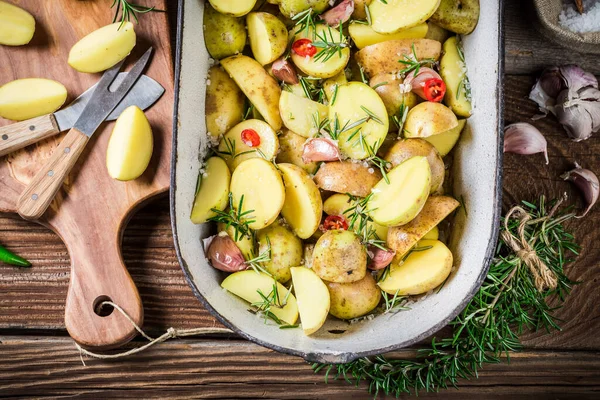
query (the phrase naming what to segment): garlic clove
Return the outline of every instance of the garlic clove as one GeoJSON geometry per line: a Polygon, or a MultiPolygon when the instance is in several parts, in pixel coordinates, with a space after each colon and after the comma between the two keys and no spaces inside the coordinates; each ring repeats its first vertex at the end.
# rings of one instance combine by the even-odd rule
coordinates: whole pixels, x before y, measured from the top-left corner
{"type": "Polygon", "coordinates": [[[227,233],[223,231],[218,234],[218,235],[211,237],[213,239],[209,241],[205,239],[205,256],[210,260],[212,266],[219,270],[227,272],[235,272],[247,269],[248,267],[246,264],[243,254],[233,240],[227,233]],[[209,242],[208,247],[206,243],[209,242]]]}
{"type": "Polygon", "coordinates": [[[570,138],[577,142],[588,139],[591,136],[593,128],[593,121],[591,115],[582,104],[582,99],[577,99],[569,100],[569,90],[565,89],[558,95],[557,102],[555,109],[556,116],[570,138]]]}
{"type": "Polygon", "coordinates": [[[533,87],[530,93],[529,98],[538,104],[540,109],[545,115],[549,111],[554,113],[553,108],[555,104],[555,99],[558,95],[565,87],[565,85],[557,67],[551,67],[544,70],[542,74],[533,87]]]}
{"type": "Polygon", "coordinates": [[[567,172],[560,177],[571,182],[582,192],[586,206],[586,207],[582,215],[578,216],[578,218],[584,217],[596,203],[598,199],[600,190],[600,184],[597,176],[590,170],[582,168],[576,162],[573,170],[567,172]]]}
{"type": "Polygon", "coordinates": [[[430,79],[441,79],[441,76],[437,72],[430,68],[425,67],[421,67],[416,77],[414,71],[408,74],[403,82],[404,85],[411,85],[411,89],[416,95],[425,100],[427,100],[424,91],[425,82],[430,79]]]}
{"type": "Polygon", "coordinates": [[[331,139],[327,138],[311,138],[306,141],[303,148],[302,159],[304,163],[323,161],[335,161],[341,159],[341,154],[337,143],[331,139]]]}
{"type": "Polygon", "coordinates": [[[328,25],[333,27],[337,27],[342,24],[348,21],[354,11],[354,0],[345,0],[341,2],[341,3],[327,11],[320,16],[323,21],[328,25]]]}
{"type": "Polygon", "coordinates": [[[279,80],[285,83],[290,84],[298,84],[299,80],[295,69],[293,65],[289,61],[282,57],[277,60],[272,64],[271,69],[274,77],[279,80]]]}
{"type": "Polygon", "coordinates": [[[367,249],[367,253],[369,257],[369,261],[367,267],[372,270],[380,270],[388,266],[392,261],[396,253],[396,250],[384,250],[373,245],[369,245],[367,249]]]}
{"type": "MultiPolygon", "coordinates": [[[[595,76],[576,65],[566,65],[559,67],[559,71],[565,85],[569,90],[569,99],[575,98],[580,89],[588,87],[598,88],[598,82],[595,76]]],[[[559,95],[555,95],[551,97],[556,97],[559,95]]]]}
{"type": "Polygon", "coordinates": [[[586,87],[580,91],[579,96],[582,101],[581,105],[589,114],[591,118],[592,122],[592,132],[596,132],[600,130],[600,90],[592,87],[586,87]]]}
{"type": "Polygon", "coordinates": [[[544,153],[547,165],[549,163],[547,151],[547,141],[540,131],[532,125],[528,123],[515,123],[505,127],[504,140],[504,152],[514,153],[524,155],[528,155],[540,153],[544,153]]]}

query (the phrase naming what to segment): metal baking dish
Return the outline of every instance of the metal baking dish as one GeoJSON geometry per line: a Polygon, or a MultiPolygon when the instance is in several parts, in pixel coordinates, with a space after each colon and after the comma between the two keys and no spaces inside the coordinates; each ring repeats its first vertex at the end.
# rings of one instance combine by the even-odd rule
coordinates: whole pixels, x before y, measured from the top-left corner
{"type": "Polygon", "coordinates": [[[351,324],[331,318],[319,332],[307,338],[300,329],[279,330],[276,326],[264,324],[247,310],[247,304],[219,287],[224,275],[210,266],[204,256],[200,240],[210,234],[209,225],[194,225],[189,219],[199,170],[208,145],[204,117],[205,83],[210,60],[203,41],[203,2],[198,0],[179,0],[177,36],[176,79],[171,195],[171,212],[176,251],[184,273],[194,293],[205,307],[223,324],[245,338],[266,347],[313,361],[332,363],[348,362],[359,357],[383,353],[408,346],[431,335],[443,327],[459,313],[476,292],[485,277],[494,252],[498,233],[501,202],[503,107],[503,69],[502,0],[481,1],[481,15],[477,29],[463,41],[472,89],[474,111],[454,153],[454,196],[464,199],[468,213],[458,212],[455,219],[453,231],[448,243],[455,256],[454,271],[441,290],[414,303],[409,310],[390,315],[381,315],[369,321],[351,324]],[[343,334],[329,332],[343,330],[343,334]]]}

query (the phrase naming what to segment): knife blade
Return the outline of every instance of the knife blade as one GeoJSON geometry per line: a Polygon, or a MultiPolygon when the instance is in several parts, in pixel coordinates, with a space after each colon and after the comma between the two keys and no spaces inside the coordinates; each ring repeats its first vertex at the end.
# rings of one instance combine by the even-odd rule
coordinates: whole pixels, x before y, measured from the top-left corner
{"type": "Polygon", "coordinates": [[[90,139],[100,125],[110,114],[127,94],[141,75],[150,58],[153,49],[149,48],[135,64],[119,86],[112,91],[110,87],[124,63],[125,59],[105,72],[97,85],[91,98],[72,128],[55,150],[47,162],[38,172],[24,191],[18,201],[17,206],[19,214],[25,219],[34,220],[40,218],[50,205],[56,194],[60,189],[64,181],[76,163],[90,139]]]}

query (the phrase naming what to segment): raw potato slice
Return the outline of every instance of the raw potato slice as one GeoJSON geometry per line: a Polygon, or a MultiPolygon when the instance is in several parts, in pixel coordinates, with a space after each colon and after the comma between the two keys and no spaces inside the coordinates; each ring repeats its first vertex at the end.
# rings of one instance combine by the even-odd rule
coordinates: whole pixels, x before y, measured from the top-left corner
{"type": "Polygon", "coordinates": [[[434,102],[422,102],[409,110],[404,126],[403,134],[407,138],[424,138],[445,132],[458,126],[458,121],[455,114],[449,108],[442,104],[434,102]]]}
{"type": "MultiPolygon", "coordinates": [[[[334,76],[343,71],[347,64],[350,58],[350,48],[346,47],[341,50],[341,55],[337,53],[324,62],[324,58],[317,60],[314,58],[323,50],[319,48],[317,54],[311,57],[298,55],[292,49],[291,54],[291,58],[294,63],[301,71],[310,76],[320,78],[329,78],[334,76]]],[[[330,36],[333,35],[333,42],[337,43],[341,43],[338,29],[329,27],[323,24],[318,24],[316,27],[316,38],[313,34],[313,30],[309,28],[309,31],[304,30],[295,35],[294,42],[300,39],[307,38],[314,42],[322,40],[317,36],[322,36],[327,35],[328,41],[332,41],[330,36]]],[[[347,40],[344,36],[343,40],[347,40]]]]}
{"type": "Polygon", "coordinates": [[[28,78],[15,80],[0,87],[0,117],[12,120],[19,121],[25,120],[52,113],[61,107],[64,103],[67,97],[67,91],[65,87],[58,82],[52,80],[35,78],[28,78]]]}
{"type": "Polygon", "coordinates": [[[372,188],[378,183],[381,178],[381,173],[370,166],[365,166],[361,163],[356,163],[349,161],[341,161],[339,162],[328,162],[321,165],[314,178],[314,180],[318,187],[324,190],[340,193],[348,193],[354,196],[365,197],[370,193],[372,188]]]}
{"type": "Polygon", "coordinates": [[[247,225],[252,229],[262,229],[274,222],[283,206],[285,198],[285,189],[280,174],[273,164],[261,158],[252,158],[241,163],[235,170],[232,175],[231,182],[231,190],[234,206],[238,206],[243,195],[243,201],[242,210],[237,210],[243,212],[254,210],[248,215],[248,220],[254,220],[247,225]]]}
{"type": "Polygon", "coordinates": [[[369,86],[361,82],[351,82],[339,87],[335,103],[329,107],[329,118],[331,122],[338,120],[340,127],[349,126],[363,119],[367,118],[366,122],[360,124],[339,134],[338,143],[340,150],[345,156],[355,159],[364,159],[376,153],[387,135],[389,127],[388,116],[385,105],[377,93],[369,86]],[[376,118],[370,116],[372,113],[376,118]]]}
{"type": "Polygon", "coordinates": [[[136,44],[136,36],[133,25],[130,21],[122,24],[118,22],[103,27],[96,30],[81,39],[71,48],[68,59],[68,64],[76,70],[80,72],[91,73],[96,73],[109,69],[127,57],[136,44]]]}
{"type": "Polygon", "coordinates": [[[419,156],[412,158],[393,168],[388,174],[389,184],[383,179],[372,189],[373,194],[367,204],[367,209],[372,210],[369,214],[375,222],[385,226],[393,226],[406,224],[416,217],[423,207],[429,194],[431,182],[431,173],[428,161],[425,157],[419,156]]]}
{"type": "MultiPolygon", "coordinates": [[[[235,227],[231,226],[227,227],[225,223],[220,223],[217,225],[219,233],[225,231],[236,244],[242,253],[245,259],[248,260],[254,258],[254,243],[253,238],[247,235],[242,235],[238,233],[236,241],[236,231],[235,227]]],[[[227,195],[229,192],[229,188],[227,188],[227,195]]]]}
{"type": "Polygon", "coordinates": [[[436,226],[435,225],[428,233],[423,236],[422,240],[438,240],[439,238],[439,228],[436,226]]]}
{"type": "Polygon", "coordinates": [[[245,15],[249,13],[254,7],[257,1],[258,0],[208,0],[214,9],[220,13],[236,17],[240,17],[245,15]]]}
{"type": "Polygon", "coordinates": [[[284,89],[281,94],[279,105],[282,120],[284,125],[289,129],[298,134],[307,138],[313,137],[319,133],[319,128],[315,122],[319,123],[327,118],[329,111],[328,106],[322,104],[303,97],[298,96],[284,89]]]}
{"type": "Polygon", "coordinates": [[[288,39],[288,32],[286,26],[274,15],[263,12],[251,12],[246,18],[251,49],[254,57],[260,64],[265,65],[271,63],[281,56],[286,50],[288,39]]]}
{"type": "Polygon", "coordinates": [[[206,3],[204,12],[203,21],[204,41],[207,49],[211,57],[215,59],[220,59],[241,53],[246,45],[247,34],[245,25],[243,19],[220,13],[206,3]]]}
{"type": "MultiPolygon", "coordinates": [[[[336,193],[328,198],[323,204],[323,211],[328,215],[345,216],[343,217],[348,218],[349,214],[344,214],[344,212],[351,208],[355,204],[347,194],[336,193]]],[[[384,241],[387,239],[388,230],[389,228],[373,222],[367,222],[368,229],[374,228],[378,238],[384,241]]]]}
{"type": "Polygon", "coordinates": [[[409,28],[424,22],[436,12],[441,0],[387,0],[386,2],[378,1],[373,1],[369,7],[371,18],[371,24],[374,31],[381,33],[393,33],[403,29],[409,28]]]}
{"type": "Polygon", "coordinates": [[[353,282],[363,279],[366,274],[367,256],[365,248],[356,234],[350,231],[342,230],[328,230],[319,239],[315,245],[313,253],[312,266],[312,270],[322,279],[331,282],[338,282],[342,283],[353,282]]]}
{"type": "Polygon", "coordinates": [[[416,218],[404,225],[392,227],[389,230],[387,240],[388,247],[396,251],[395,261],[400,262],[407,253],[422,239],[461,204],[458,201],[448,196],[430,196],[426,202],[423,208],[416,218]]]}
{"type": "Polygon", "coordinates": [[[427,34],[428,30],[428,26],[426,23],[422,23],[410,28],[389,34],[382,34],[375,31],[371,26],[361,23],[351,23],[348,29],[351,37],[358,49],[361,49],[367,46],[391,40],[419,38],[424,38],[427,34]]]}
{"type": "Polygon", "coordinates": [[[285,201],[281,213],[292,228],[295,234],[302,239],[306,239],[312,236],[317,230],[320,223],[323,210],[323,205],[321,196],[319,190],[307,172],[299,167],[292,164],[278,164],[279,168],[282,174],[285,187],[285,201]]]}
{"type": "Polygon", "coordinates": [[[21,8],[2,1],[0,1],[0,45],[17,46],[24,45],[30,42],[35,32],[35,20],[30,13],[21,8]]]}
{"type": "Polygon", "coordinates": [[[296,323],[298,316],[298,307],[296,299],[292,293],[288,294],[288,289],[268,275],[263,273],[258,273],[253,270],[247,270],[234,273],[225,278],[221,284],[223,288],[250,303],[262,303],[264,300],[258,292],[259,290],[267,297],[273,296],[273,286],[277,284],[278,303],[284,307],[271,306],[270,311],[281,320],[291,325],[296,323]],[[283,304],[287,297],[285,305],[283,304]]]}
{"type": "Polygon", "coordinates": [[[466,124],[467,119],[458,119],[458,125],[454,128],[436,135],[423,138],[430,143],[435,147],[442,157],[446,156],[453,148],[459,140],[461,132],[462,132],[466,124]]]}
{"type": "MultiPolygon", "coordinates": [[[[191,214],[192,223],[199,224],[206,223],[208,219],[215,216],[215,212],[210,209],[214,208],[223,211],[227,206],[230,187],[231,173],[224,160],[219,157],[212,157],[207,160],[203,171],[200,172],[196,194],[191,214]]],[[[232,232],[228,232],[232,238],[232,232]]]]}
{"type": "Polygon", "coordinates": [[[107,147],[107,155],[106,162],[109,175],[114,179],[122,181],[128,181],[133,180],[141,176],[147,168],[152,156],[154,143],[152,130],[150,124],[143,111],[138,106],[130,106],[121,113],[116,122],[107,147]]]}
{"type": "Polygon", "coordinates": [[[332,77],[327,79],[323,82],[323,89],[330,104],[335,96],[337,97],[336,92],[339,87],[348,83],[346,76],[344,71],[332,77]]]}
{"type": "Polygon", "coordinates": [[[439,59],[441,52],[441,43],[434,40],[426,39],[400,39],[398,40],[392,40],[368,46],[359,51],[355,54],[355,58],[358,64],[362,66],[367,75],[371,77],[381,73],[392,73],[397,72],[405,68],[404,64],[397,61],[404,58],[404,56],[412,56],[413,44],[418,60],[430,58],[436,61],[439,59]]]}
{"type": "Polygon", "coordinates": [[[221,60],[221,64],[234,80],[269,125],[276,131],[281,130],[282,122],[279,111],[279,102],[281,94],[281,90],[276,80],[268,74],[264,68],[255,60],[249,57],[242,55],[237,55],[221,60]]]}
{"type": "Polygon", "coordinates": [[[428,160],[431,172],[431,188],[430,193],[435,193],[441,188],[445,177],[445,165],[440,155],[433,145],[422,139],[413,138],[411,139],[400,139],[389,149],[384,158],[387,161],[394,167],[415,156],[424,156],[428,160]]]}
{"type": "Polygon", "coordinates": [[[284,129],[278,137],[280,146],[280,150],[277,155],[276,159],[277,163],[290,163],[300,167],[310,174],[314,174],[317,169],[317,163],[315,162],[305,163],[302,158],[304,145],[307,139],[304,137],[288,129],[284,129]]]}
{"type": "Polygon", "coordinates": [[[299,310],[302,328],[305,335],[309,335],[319,330],[326,320],[330,309],[330,295],[327,287],[315,273],[310,269],[303,267],[293,267],[291,270],[293,284],[299,310]]]}
{"type": "Polygon", "coordinates": [[[275,222],[268,227],[257,232],[256,236],[258,244],[258,249],[257,254],[263,254],[270,250],[270,260],[262,263],[261,266],[275,278],[282,283],[288,282],[291,278],[290,268],[295,267],[302,264],[303,258],[303,250],[302,241],[289,230],[278,222],[275,222]]]}
{"type": "Polygon", "coordinates": [[[207,132],[210,137],[213,144],[219,143],[221,136],[243,120],[245,104],[245,97],[243,93],[227,73],[218,66],[214,66],[209,69],[207,83],[206,92],[205,111],[207,132]]]}
{"type": "Polygon", "coordinates": [[[456,115],[467,118],[471,115],[472,108],[471,101],[467,94],[468,86],[468,79],[466,79],[466,73],[467,69],[462,54],[458,49],[459,43],[455,35],[446,41],[443,46],[444,54],[440,61],[440,74],[445,83],[447,88],[444,101],[452,110],[456,115]]]}
{"type": "Polygon", "coordinates": [[[395,261],[391,264],[388,276],[382,281],[378,283],[379,287],[388,294],[395,295],[415,295],[422,294],[434,289],[444,282],[449,275],[451,271],[453,263],[453,256],[451,252],[442,242],[435,240],[424,240],[419,243],[422,247],[432,246],[430,249],[411,253],[402,264],[395,261]]]}
{"type": "Polygon", "coordinates": [[[362,316],[369,313],[377,307],[381,298],[381,292],[371,274],[366,274],[364,278],[358,281],[349,283],[342,283],[328,282],[327,286],[329,290],[330,298],[330,313],[334,316],[341,319],[348,320],[362,316]]]}
{"type": "Polygon", "coordinates": [[[233,127],[222,139],[219,145],[218,150],[219,154],[223,157],[232,171],[236,169],[243,161],[253,158],[262,158],[263,156],[268,160],[273,160],[279,149],[279,144],[277,136],[274,130],[266,122],[256,119],[250,119],[242,122],[233,127]],[[255,147],[248,146],[242,139],[242,133],[246,130],[253,130],[260,136],[260,144],[255,147]]]}

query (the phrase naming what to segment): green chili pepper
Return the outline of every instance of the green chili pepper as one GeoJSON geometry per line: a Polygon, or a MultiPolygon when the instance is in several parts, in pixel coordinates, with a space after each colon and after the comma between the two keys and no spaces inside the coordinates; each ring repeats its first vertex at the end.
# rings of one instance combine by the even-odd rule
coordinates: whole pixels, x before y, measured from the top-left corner
{"type": "Polygon", "coordinates": [[[7,264],[22,267],[30,267],[31,263],[23,258],[11,252],[4,248],[5,247],[0,246],[0,262],[3,262],[7,264]]]}

